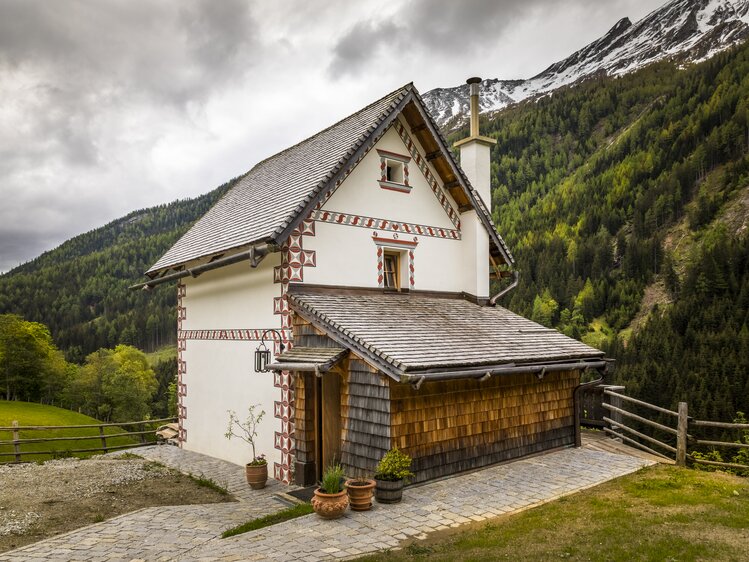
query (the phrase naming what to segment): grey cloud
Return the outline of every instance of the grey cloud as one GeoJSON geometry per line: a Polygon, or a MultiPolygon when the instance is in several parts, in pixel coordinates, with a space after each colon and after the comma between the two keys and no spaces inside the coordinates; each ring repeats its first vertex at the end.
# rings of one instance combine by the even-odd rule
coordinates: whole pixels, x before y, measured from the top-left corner
{"type": "MultiPolygon", "coordinates": [[[[59,184],[78,186],[81,193],[99,168],[116,166],[126,152],[136,146],[144,159],[159,136],[158,125],[139,130],[138,125],[151,119],[186,121],[217,92],[223,92],[229,84],[242,81],[264,51],[250,3],[242,0],[174,2],[115,0],[69,0],[63,3],[34,0],[5,0],[0,3],[0,169],[3,198],[20,201],[32,182],[45,184],[49,195],[23,211],[27,216],[25,221],[15,221],[9,204],[0,204],[0,270],[15,264],[62,236],[74,233],[79,216],[86,225],[97,212],[85,208],[86,204],[69,206],[66,227],[54,227],[43,217],[58,205],[59,184]]],[[[102,205],[108,185],[95,190],[88,187],[87,197],[102,205]]]]}
{"type": "MultiPolygon", "coordinates": [[[[427,53],[436,58],[458,56],[473,52],[478,48],[492,48],[497,45],[504,31],[513,24],[539,8],[547,7],[551,10],[560,7],[558,0],[418,0],[407,3],[389,20],[358,22],[340,38],[333,49],[333,59],[329,67],[329,73],[335,78],[348,74],[357,74],[365,70],[367,62],[376,56],[381,48],[405,49],[400,56],[427,53]]],[[[594,4],[597,0],[577,0],[578,4],[594,4]]]]}

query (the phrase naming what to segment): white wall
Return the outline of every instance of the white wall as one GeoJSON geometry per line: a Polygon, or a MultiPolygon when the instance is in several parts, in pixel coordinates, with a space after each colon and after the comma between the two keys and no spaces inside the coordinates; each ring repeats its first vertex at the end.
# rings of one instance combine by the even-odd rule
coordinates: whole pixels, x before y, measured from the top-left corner
{"type": "MultiPolygon", "coordinates": [[[[186,363],[186,372],[182,379],[187,385],[187,394],[184,400],[188,415],[183,425],[187,431],[185,448],[241,464],[251,461],[251,453],[247,445],[237,439],[227,440],[224,436],[228,419],[227,409],[234,409],[240,417],[246,416],[248,405],[260,403],[266,413],[259,429],[257,449],[268,457],[271,469],[273,462],[280,462],[280,452],[274,449],[274,432],[280,431],[280,421],[273,416],[273,402],[281,400],[281,390],[273,386],[273,373],[255,373],[253,355],[259,341],[229,341],[188,339],[182,356],[186,363]]],[[[273,284],[273,266],[280,264],[280,254],[269,254],[254,271],[247,261],[209,272],[195,278],[185,279],[186,293],[182,303],[186,308],[186,317],[182,326],[183,330],[256,329],[280,328],[280,316],[273,314],[273,297],[280,296],[280,284],[273,284]]]]}

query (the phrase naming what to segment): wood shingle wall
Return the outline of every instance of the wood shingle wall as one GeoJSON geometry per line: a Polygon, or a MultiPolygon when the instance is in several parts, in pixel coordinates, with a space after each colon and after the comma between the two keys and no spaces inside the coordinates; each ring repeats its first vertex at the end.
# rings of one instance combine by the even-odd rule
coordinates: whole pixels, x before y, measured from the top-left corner
{"type": "Polygon", "coordinates": [[[476,380],[464,380],[424,383],[418,391],[407,385],[390,382],[390,399],[392,427],[392,443],[413,457],[413,470],[416,474],[415,481],[422,481],[574,443],[574,413],[573,390],[579,383],[579,371],[549,372],[541,382],[533,374],[497,376],[483,383],[476,380]]]}
{"type": "Polygon", "coordinates": [[[348,375],[345,383],[341,387],[342,440],[341,455],[341,463],[347,475],[354,476],[372,476],[378,462],[391,447],[390,387],[384,376],[380,375],[367,364],[352,355],[348,363],[348,375]]]}

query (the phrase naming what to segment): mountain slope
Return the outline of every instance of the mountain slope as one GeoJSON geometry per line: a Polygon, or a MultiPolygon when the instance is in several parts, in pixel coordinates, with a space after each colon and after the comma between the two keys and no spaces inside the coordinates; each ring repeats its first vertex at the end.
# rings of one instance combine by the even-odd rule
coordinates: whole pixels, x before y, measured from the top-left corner
{"type": "MultiPolygon", "coordinates": [[[[749,0],[672,0],[633,24],[628,18],[621,19],[602,37],[527,80],[509,80],[487,79],[482,82],[480,106],[482,112],[496,111],[512,104],[594,76],[621,76],[661,60],[675,59],[682,63],[702,61],[749,37],[749,0]]],[[[469,113],[467,85],[456,87],[435,89],[422,96],[441,127],[461,121],[469,113]]]]}
{"type": "Polygon", "coordinates": [[[49,327],[57,345],[64,350],[70,360],[81,361],[89,353],[101,347],[112,347],[119,343],[130,343],[148,351],[176,340],[175,290],[159,290],[147,295],[127,290],[128,285],[141,281],[143,274],[230,186],[230,182],[205,195],[133,212],[104,226],[72,238],[58,247],[0,276],[0,313],[17,313],[32,321],[42,322],[49,327]]]}

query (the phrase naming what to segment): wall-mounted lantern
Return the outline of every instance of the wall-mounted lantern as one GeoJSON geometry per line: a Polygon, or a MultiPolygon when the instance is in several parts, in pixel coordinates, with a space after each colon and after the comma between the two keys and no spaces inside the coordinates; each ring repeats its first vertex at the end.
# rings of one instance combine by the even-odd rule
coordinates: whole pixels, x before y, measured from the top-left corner
{"type": "Polygon", "coordinates": [[[264,340],[265,337],[268,332],[274,333],[278,338],[280,352],[283,352],[285,348],[281,335],[276,329],[268,329],[263,332],[260,339],[260,344],[255,351],[255,372],[268,372],[267,366],[270,362],[271,352],[266,346],[264,340]]]}

